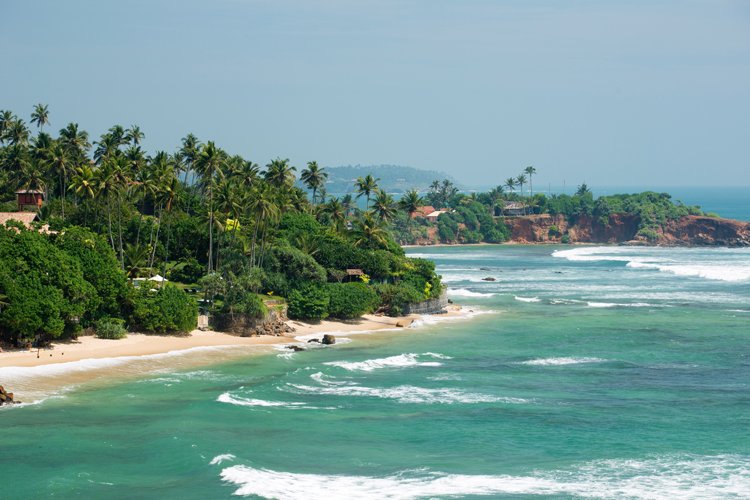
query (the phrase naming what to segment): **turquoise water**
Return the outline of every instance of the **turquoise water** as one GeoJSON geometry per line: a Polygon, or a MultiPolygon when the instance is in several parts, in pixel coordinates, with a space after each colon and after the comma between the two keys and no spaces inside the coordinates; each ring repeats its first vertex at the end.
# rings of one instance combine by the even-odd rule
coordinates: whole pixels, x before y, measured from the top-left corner
{"type": "MultiPolygon", "coordinates": [[[[3,439],[0,467],[4,480],[0,495],[5,498],[174,498],[383,499],[451,498],[578,499],[750,498],[750,249],[512,246],[508,245],[409,249],[411,254],[433,259],[450,287],[451,298],[474,312],[466,319],[427,317],[405,330],[372,334],[341,334],[337,346],[296,353],[276,352],[198,368],[164,369],[171,357],[160,358],[160,372],[83,383],[35,404],[0,411],[3,439]]],[[[0,379],[7,387],[62,374],[65,366],[32,370],[0,369],[0,379]]],[[[78,364],[74,370],[120,370],[122,366],[101,361],[98,366],[78,364]]]]}

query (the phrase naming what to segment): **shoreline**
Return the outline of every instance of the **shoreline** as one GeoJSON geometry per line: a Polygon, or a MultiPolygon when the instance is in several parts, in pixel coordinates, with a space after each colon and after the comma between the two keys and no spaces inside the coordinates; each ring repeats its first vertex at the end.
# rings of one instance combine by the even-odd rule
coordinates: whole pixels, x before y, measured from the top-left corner
{"type": "MultiPolygon", "coordinates": [[[[305,345],[308,338],[321,338],[325,334],[369,333],[383,330],[392,331],[404,329],[424,315],[413,314],[396,318],[385,316],[366,315],[352,320],[324,320],[317,322],[285,321],[297,331],[280,336],[240,337],[214,331],[195,330],[188,336],[152,335],[133,333],[120,340],[99,339],[95,337],[80,337],[75,341],[69,340],[53,342],[53,348],[37,350],[17,350],[0,353],[0,384],[16,394],[16,399],[29,403],[37,402],[57,393],[62,388],[99,379],[110,381],[123,377],[136,376],[148,373],[205,366],[274,352],[274,347],[283,344],[305,345]],[[400,321],[404,328],[396,327],[400,321]]],[[[469,308],[456,308],[439,317],[459,317],[469,314],[469,308]]]]}

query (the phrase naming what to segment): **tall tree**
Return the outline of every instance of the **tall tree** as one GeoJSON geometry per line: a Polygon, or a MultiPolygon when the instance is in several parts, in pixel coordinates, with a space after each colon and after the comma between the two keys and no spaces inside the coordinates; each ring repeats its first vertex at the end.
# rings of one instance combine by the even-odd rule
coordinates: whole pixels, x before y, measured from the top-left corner
{"type": "Polygon", "coordinates": [[[134,146],[139,146],[140,142],[145,139],[145,134],[141,131],[139,127],[135,125],[131,125],[131,127],[125,131],[123,138],[124,141],[134,146]]]}
{"type": "Polygon", "coordinates": [[[85,215],[84,226],[87,226],[88,206],[89,199],[93,200],[96,196],[95,185],[96,180],[94,173],[89,165],[84,165],[76,169],[76,174],[71,180],[70,189],[74,190],[76,195],[84,199],[85,205],[85,215]]]}
{"type": "Polygon", "coordinates": [[[165,253],[164,268],[163,276],[166,277],[166,272],[168,260],[171,230],[171,225],[173,208],[178,202],[183,190],[182,186],[177,176],[173,175],[170,179],[165,179],[165,181],[161,188],[161,195],[168,214],[167,239],[165,253]]]}
{"type": "Polygon", "coordinates": [[[399,202],[399,208],[404,211],[409,215],[409,219],[419,208],[425,204],[425,200],[419,194],[415,188],[411,190],[406,192],[402,197],[399,202]]]}
{"type": "Polygon", "coordinates": [[[48,118],[49,114],[48,105],[39,104],[35,106],[34,110],[31,115],[31,123],[36,123],[39,128],[43,133],[43,127],[45,124],[49,125],[50,123],[48,118]]]}
{"type": "Polygon", "coordinates": [[[378,187],[377,182],[380,181],[380,178],[374,179],[370,173],[365,178],[359,177],[355,183],[355,191],[358,193],[357,198],[365,195],[367,200],[366,207],[366,211],[369,211],[369,201],[371,193],[375,193],[378,191],[378,187]]]}
{"type": "Polygon", "coordinates": [[[209,260],[207,272],[210,274],[212,270],[213,246],[213,220],[214,216],[213,193],[214,177],[223,177],[222,168],[226,161],[227,156],[224,151],[216,147],[213,141],[209,141],[198,156],[196,160],[196,168],[201,175],[209,190],[210,205],[209,210],[209,260]]]}
{"type": "Polygon", "coordinates": [[[26,145],[29,143],[30,134],[23,120],[16,118],[9,123],[4,137],[6,141],[13,145],[17,144],[26,145]]]}
{"type": "Polygon", "coordinates": [[[95,179],[95,190],[98,196],[104,198],[107,207],[108,229],[111,246],[114,252],[116,249],[112,233],[111,214],[111,195],[117,188],[117,172],[111,161],[105,160],[96,172],[95,179]]]}
{"type": "Polygon", "coordinates": [[[42,164],[49,169],[51,173],[57,173],[60,187],[60,193],[62,216],[63,220],[65,217],[65,188],[67,175],[72,169],[72,165],[73,161],[69,152],[62,143],[56,142],[50,149],[50,155],[42,164]]]}
{"type": "Polygon", "coordinates": [[[12,111],[0,110],[0,144],[4,144],[6,140],[6,134],[10,128],[10,124],[14,121],[16,117],[10,112],[12,111]]]}
{"type": "Polygon", "coordinates": [[[387,224],[383,221],[375,220],[371,212],[367,211],[362,218],[354,221],[355,227],[351,232],[351,236],[354,241],[354,246],[358,246],[364,242],[368,243],[371,250],[373,249],[375,243],[384,243],[387,238],[387,232],[383,229],[387,224]]]}
{"type": "Polygon", "coordinates": [[[325,168],[319,167],[316,161],[307,162],[308,168],[301,172],[300,180],[304,182],[307,188],[312,190],[313,194],[312,195],[311,208],[315,203],[317,190],[321,185],[325,183],[328,178],[328,173],[324,172],[325,168]]]}
{"type": "Polygon", "coordinates": [[[505,186],[509,189],[511,193],[513,193],[516,186],[516,179],[512,177],[509,177],[505,182],[505,186]]]}
{"type": "Polygon", "coordinates": [[[379,190],[375,197],[373,205],[373,212],[378,215],[378,219],[387,223],[391,221],[396,217],[397,213],[396,205],[392,195],[388,194],[384,190],[379,190]]]}
{"type": "Polygon", "coordinates": [[[529,178],[530,192],[530,196],[533,196],[533,187],[532,176],[536,174],[536,170],[533,166],[529,166],[524,169],[526,175],[527,173],[529,178]]]}
{"type": "Polygon", "coordinates": [[[267,169],[264,175],[266,181],[272,186],[278,188],[284,185],[292,185],[295,180],[295,175],[292,173],[297,171],[296,167],[288,165],[290,159],[285,159],[283,160],[278,157],[266,165],[267,169]]]}

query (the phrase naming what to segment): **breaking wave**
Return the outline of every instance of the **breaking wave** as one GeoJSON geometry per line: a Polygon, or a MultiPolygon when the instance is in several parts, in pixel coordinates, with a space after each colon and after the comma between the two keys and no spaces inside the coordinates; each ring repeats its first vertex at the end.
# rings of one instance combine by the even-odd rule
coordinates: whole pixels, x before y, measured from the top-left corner
{"type": "Polygon", "coordinates": [[[554,366],[578,364],[605,362],[607,360],[593,357],[558,357],[554,358],[536,359],[519,363],[519,364],[541,366],[554,366]]]}
{"type": "Polygon", "coordinates": [[[474,292],[463,288],[455,289],[449,288],[447,293],[451,296],[470,297],[491,297],[497,295],[494,293],[488,293],[474,292]]]}
{"type": "Polygon", "coordinates": [[[284,500],[334,500],[355,498],[364,500],[377,499],[407,500],[437,497],[459,496],[518,495],[559,495],[610,500],[661,500],[667,498],[679,498],[685,500],[709,500],[731,498],[750,499],[750,459],[732,455],[715,457],[671,456],[640,460],[613,459],[589,462],[567,470],[532,473],[528,475],[478,475],[431,473],[424,470],[406,471],[387,477],[355,476],[283,472],[238,465],[221,470],[221,479],[239,488],[233,494],[243,496],[257,495],[262,498],[284,500]]]}
{"type": "Polygon", "coordinates": [[[326,365],[335,366],[343,368],[350,371],[371,371],[384,368],[396,368],[412,366],[441,366],[440,362],[426,362],[417,360],[420,357],[428,357],[440,359],[451,359],[451,358],[440,354],[430,353],[422,354],[405,354],[379,359],[368,360],[360,362],[349,362],[343,361],[329,362],[323,363],[326,365]]]}

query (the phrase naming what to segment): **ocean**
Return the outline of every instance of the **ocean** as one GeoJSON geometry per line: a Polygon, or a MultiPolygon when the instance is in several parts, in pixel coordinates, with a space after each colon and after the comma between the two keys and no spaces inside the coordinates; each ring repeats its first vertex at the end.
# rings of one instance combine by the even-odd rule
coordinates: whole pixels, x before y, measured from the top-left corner
{"type": "Polygon", "coordinates": [[[292,500],[480,498],[507,499],[750,499],[750,249],[484,245],[407,249],[410,255],[433,259],[449,287],[451,300],[473,311],[462,319],[427,315],[408,328],[385,332],[341,334],[336,345],[295,353],[269,349],[265,354],[228,357],[219,363],[196,367],[185,361],[191,356],[216,356],[217,348],[139,359],[101,361],[27,369],[0,368],[0,382],[10,391],[49,379],[97,369],[102,378],[34,395],[37,403],[1,409],[2,441],[0,498],[174,499],[243,498],[292,500]]]}

